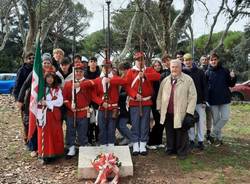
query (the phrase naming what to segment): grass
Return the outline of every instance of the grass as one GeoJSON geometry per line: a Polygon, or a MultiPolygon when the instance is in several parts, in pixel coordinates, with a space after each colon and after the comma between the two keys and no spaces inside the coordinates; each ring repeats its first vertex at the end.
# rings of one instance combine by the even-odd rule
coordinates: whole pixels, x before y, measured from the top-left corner
{"type": "Polygon", "coordinates": [[[226,180],[224,172],[230,170],[229,174],[233,178],[239,179],[241,175],[247,175],[250,177],[249,169],[250,171],[250,109],[250,105],[235,105],[231,107],[231,117],[229,121],[226,125],[223,130],[224,138],[224,146],[216,147],[212,145],[207,145],[205,150],[201,153],[197,152],[197,153],[190,154],[186,160],[181,160],[177,161],[180,168],[186,174],[191,174],[197,171],[201,172],[202,171],[214,172],[214,171],[218,172],[217,180],[213,182],[217,184],[232,182],[226,180]]]}

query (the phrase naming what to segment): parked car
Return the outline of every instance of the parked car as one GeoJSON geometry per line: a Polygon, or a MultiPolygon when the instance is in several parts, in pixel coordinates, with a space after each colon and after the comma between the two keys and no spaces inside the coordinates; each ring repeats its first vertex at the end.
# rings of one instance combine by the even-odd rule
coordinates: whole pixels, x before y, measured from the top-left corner
{"type": "Polygon", "coordinates": [[[232,100],[239,101],[250,101],[250,80],[247,81],[240,84],[236,84],[234,87],[230,88],[232,93],[232,100]]]}
{"type": "Polygon", "coordinates": [[[1,73],[0,76],[0,93],[5,94],[12,94],[14,86],[15,86],[16,76],[16,74],[14,73],[1,73]]]}

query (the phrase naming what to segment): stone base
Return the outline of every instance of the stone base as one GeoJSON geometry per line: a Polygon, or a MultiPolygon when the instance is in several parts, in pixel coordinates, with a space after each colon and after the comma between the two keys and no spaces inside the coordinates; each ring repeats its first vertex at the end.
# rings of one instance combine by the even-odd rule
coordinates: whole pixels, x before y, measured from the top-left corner
{"type": "Polygon", "coordinates": [[[78,170],[78,178],[81,179],[91,179],[96,178],[98,173],[93,167],[90,162],[95,159],[98,154],[103,153],[114,153],[119,159],[122,164],[120,168],[120,176],[122,177],[129,176],[133,176],[133,165],[129,148],[128,146],[124,146],[104,147],[97,146],[95,147],[80,147],[79,149],[78,170]]]}

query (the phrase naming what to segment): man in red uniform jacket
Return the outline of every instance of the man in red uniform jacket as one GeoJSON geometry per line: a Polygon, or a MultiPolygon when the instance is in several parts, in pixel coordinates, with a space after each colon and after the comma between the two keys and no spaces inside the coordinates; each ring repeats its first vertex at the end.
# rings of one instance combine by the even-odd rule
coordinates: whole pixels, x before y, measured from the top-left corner
{"type": "Polygon", "coordinates": [[[132,133],[133,151],[133,155],[139,155],[137,154],[145,155],[147,154],[146,145],[148,138],[149,130],[150,114],[152,102],[151,97],[153,94],[152,81],[160,80],[160,74],[155,71],[152,67],[146,67],[144,59],[146,55],[142,52],[136,52],[134,56],[135,62],[135,66],[128,71],[125,79],[127,83],[127,92],[129,96],[129,101],[130,113],[132,124],[132,130],[131,128],[132,133]]]}
{"type": "Polygon", "coordinates": [[[104,60],[102,66],[103,66],[102,71],[102,72],[99,77],[94,80],[95,86],[95,90],[96,97],[94,96],[92,100],[99,105],[98,115],[99,133],[99,141],[101,146],[114,146],[115,140],[115,127],[116,119],[118,115],[118,111],[119,89],[119,85],[121,85],[125,84],[125,80],[117,76],[113,76],[112,72],[110,71],[112,70],[111,66],[111,61],[104,60]],[[105,75],[106,73],[107,71],[107,75],[105,75]]]}
{"type": "Polygon", "coordinates": [[[75,65],[75,84],[73,87],[73,80],[69,81],[66,82],[63,91],[64,103],[67,108],[66,135],[66,143],[68,147],[69,145],[69,151],[67,154],[67,158],[70,158],[75,155],[75,151],[76,133],[77,133],[78,140],[80,144],[80,146],[85,146],[88,142],[87,133],[88,127],[88,123],[89,105],[91,101],[92,96],[91,89],[94,85],[94,82],[90,80],[86,80],[84,77],[84,66],[82,63],[78,63],[76,64],[75,65]],[[74,90],[71,88],[75,88],[76,92],[75,101],[76,103],[73,102],[72,97],[74,90]],[[76,118],[75,123],[74,122],[74,118],[76,118]]]}

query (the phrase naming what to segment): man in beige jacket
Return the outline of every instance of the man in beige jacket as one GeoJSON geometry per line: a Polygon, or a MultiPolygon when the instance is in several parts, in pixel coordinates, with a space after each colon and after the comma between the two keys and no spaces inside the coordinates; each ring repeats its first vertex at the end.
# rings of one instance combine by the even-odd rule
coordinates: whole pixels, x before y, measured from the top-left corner
{"type": "Polygon", "coordinates": [[[192,78],[182,72],[182,66],[180,60],[171,60],[170,64],[170,68],[171,74],[162,81],[160,87],[158,94],[157,101],[157,110],[159,110],[161,116],[160,121],[161,124],[165,124],[166,128],[167,140],[167,147],[166,151],[168,155],[175,154],[181,159],[185,159],[187,155],[188,149],[188,145],[189,139],[187,130],[182,128],[182,123],[186,115],[189,114],[193,115],[194,113],[197,99],[197,95],[194,83],[192,78]]]}

